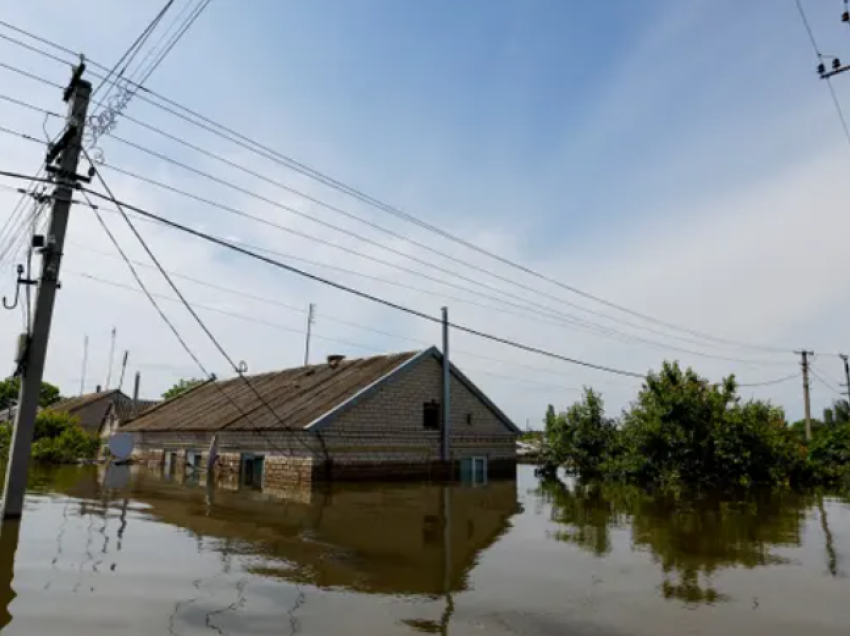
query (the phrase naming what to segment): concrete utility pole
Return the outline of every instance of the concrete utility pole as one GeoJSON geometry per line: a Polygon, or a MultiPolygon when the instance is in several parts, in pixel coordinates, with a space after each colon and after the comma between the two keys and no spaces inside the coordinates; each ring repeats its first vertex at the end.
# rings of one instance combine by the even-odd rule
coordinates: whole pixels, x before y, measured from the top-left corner
{"type": "Polygon", "coordinates": [[[812,440],[811,419],[810,388],[809,373],[809,362],[808,357],[814,355],[815,352],[803,350],[794,353],[800,354],[802,358],[801,366],[802,366],[803,379],[805,414],[805,427],[806,441],[812,440]]]}
{"type": "Polygon", "coordinates": [[[845,386],[847,393],[848,404],[850,404],[850,357],[846,354],[839,354],[839,357],[843,360],[845,375],[845,386]]]}
{"type": "Polygon", "coordinates": [[[9,455],[3,500],[2,519],[21,518],[27,481],[28,468],[50,331],[56,291],[59,286],[59,273],[74,185],[78,177],[77,170],[81,149],[81,143],[91,91],[91,83],[80,78],[84,68],[82,64],[74,72],[71,83],[65,93],[65,101],[69,103],[66,131],[58,143],[49,150],[47,159],[48,171],[56,174],[50,225],[44,247],[41,251],[42,264],[32,330],[25,340],[25,346],[20,357],[22,379],[16,419],[9,455]],[[58,171],[50,164],[57,155],[61,156],[58,171]]]}
{"type": "Polygon", "coordinates": [[[450,377],[449,334],[448,307],[442,307],[443,331],[443,364],[442,371],[443,397],[442,402],[443,404],[441,457],[442,461],[448,462],[451,460],[450,437],[451,426],[450,377]]]}
{"type": "Polygon", "coordinates": [[[82,396],[85,392],[85,387],[87,370],[88,356],[88,350],[89,342],[88,335],[85,335],[84,340],[83,354],[81,375],[80,384],[80,395],[82,396]]]}
{"type": "Polygon", "coordinates": [[[315,305],[313,303],[309,303],[307,325],[306,342],[304,364],[305,367],[309,365],[310,346],[311,336],[311,331],[312,325],[314,321],[315,305]]]}

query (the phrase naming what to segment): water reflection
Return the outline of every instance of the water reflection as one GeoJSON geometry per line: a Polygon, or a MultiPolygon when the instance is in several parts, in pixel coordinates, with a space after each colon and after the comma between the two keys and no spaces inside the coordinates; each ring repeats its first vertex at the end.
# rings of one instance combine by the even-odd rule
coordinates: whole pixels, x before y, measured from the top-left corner
{"type": "MultiPolygon", "coordinates": [[[[569,485],[555,479],[540,486],[540,493],[551,505],[551,517],[559,526],[552,538],[574,544],[599,557],[607,556],[612,550],[611,530],[620,527],[629,529],[633,548],[648,551],[662,571],[661,591],[665,598],[676,599],[689,603],[717,603],[730,598],[713,587],[712,576],[721,570],[735,567],[754,568],[785,563],[786,559],[777,552],[778,547],[799,547],[802,543],[802,531],[807,512],[816,502],[817,496],[783,491],[757,493],[738,500],[712,498],[690,499],[652,496],[640,489],[613,485],[569,485]]],[[[835,572],[834,549],[829,557],[831,572],[835,572]]],[[[832,549],[829,537],[827,550],[832,549]]],[[[820,517],[826,524],[826,514],[820,517]]]]}
{"type": "Polygon", "coordinates": [[[0,628],[5,635],[62,632],[70,635],[141,634],[388,634],[549,633],[664,636],[685,631],[707,635],[726,631],[790,636],[803,629],[812,636],[844,634],[850,611],[844,600],[850,505],[822,495],[764,494],[739,501],[658,499],[637,490],[558,483],[538,484],[531,471],[520,471],[520,501],[516,482],[495,482],[480,488],[426,484],[369,484],[284,492],[229,491],[204,482],[189,484],[178,474],[169,481],[156,472],[67,468],[34,474],[23,525],[0,529],[0,628]],[[701,608],[724,601],[722,612],[701,608]]]}

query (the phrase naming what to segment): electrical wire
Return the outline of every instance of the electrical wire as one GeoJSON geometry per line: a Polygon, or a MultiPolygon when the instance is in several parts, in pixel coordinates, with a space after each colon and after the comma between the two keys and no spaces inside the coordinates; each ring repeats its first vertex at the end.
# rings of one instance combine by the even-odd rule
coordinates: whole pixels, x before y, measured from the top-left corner
{"type": "MultiPolygon", "coordinates": [[[[408,243],[437,256],[442,260],[452,261],[462,266],[464,270],[473,270],[500,280],[524,291],[533,293],[597,317],[668,338],[705,347],[705,342],[659,330],[585,307],[503,276],[387,228],[346,210],[248,168],[213,152],[186,141],[162,129],[126,115],[124,119],[212,159],[328,210],[367,226],[388,236],[408,243]]],[[[301,211],[259,195],[233,183],[197,169],[177,160],[117,136],[109,134],[114,140],[195,174],[312,222],[348,235],[431,267],[435,267],[432,263],[411,257],[408,253],[388,248],[385,243],[376,242],[334,225],[325,222],[301,211]]],[[[500,289],[458,274],[454,271],[438,267],[441,271],[503,294],[509,293],[500,289]]]]}
{"type": "Polygon", "coordinates": [[[103,79],[100,84],[92,91],[92,96],[96,95],[104,85],[109,84],[109,88],[104,99],[106,99],[111,91],[123,76],[127,69],[141,49],[156,27],[174,3],[174,0],[167,0],[165,4],[144,30],[130,46],[103,79]],[[110,82],[112,75],[118,71],[116,79],[110,82]],[[123,65],[123,68],[119,71],[117,70],[123,65]]]}
{"type": "MultiPolygon", "coordinates": [[[[850,148],[850,127],[830,77],[825,78],[830,94],[831,98],[835,106],[846,141],[850,148]]],[[[795,4],[813,49],[820,63],[822,63],[824,59],[813,30],[807,16],[801,0],[795,0],[795,4]]]]}
{"type": "Polygon", "coordinates": [[[825,387],[834,392],[839,396],[844,397],[844,393],[835,387],[825,380],[814,370],[813,365],[810,365],[809,370],[812,376],[825,387]]]}
{"type": "MultiPolygon", "coordinates": [[[[92,207],[101,225],[130,270],[141,290],[177,339],[180,344],[196,365],[212,384],[238,412],[244,418],[254,426],[254,421],[233,399],[216,380],[215,375],[209,372],[179,332],[173,322],[169,319],[156,300],[156,296],[150,292],[128,257],[121,247],[116,238],[100,215],[99,211],[94,207],[92,207]]],[[[312,452],[316,452],[308,446],[306,447],[312,452]]],[[[291,447],[288,454],[293,455],[291,447]]],[[[84,192],[82,196],[88,196],[84,192]]]]}
{"type": "MultiPolygon", "coordinates": [[[[441,324],[442,320],[430,315],[358,289],[289,265],[236,245],[231,242],[188,227],[124,201],[120,201],[111,195],[106,195],[86,187],[78,186],[79,190],[123,208],[134,212],[197,238],[231,250],[264,263],[364,299],[417,317],[430,322],[441,324]]],[[[584,367],[614,374],[644,379],[643,374],[577,359],[455,323],[449,322],[448,326],[459,331],[487,340],[499,343],[506,346],[584,367]]],[[[22,179],[30,179],[27,175],[4,170],[0,170],[0,176],[22,179]]]]}
{"type": "MultiPolygon", "coordinates": [[[[79,189],[101,199],[110,201],[115,205],[159,221],[195,237],[231,250],[272,266],[367,300],[420,318],[433,323],[441,324],[442,320],[425,313],[346,285],[328,279],[256,253],[200,231],[187,227],[124,201],[117,200],[114,196],[106,195],[85,187],[79,189]]],[[[476,329],[455,323],[449,323],[450,327],[480,338],[500,343],[510,347],[577,365],[619,375],[642,378],[644,374],[624,370],[580,360],[484,332],[476,329]]],[[[0,175],[9,176],[5,171],[0,171],[0,175]]]]}
{"type": "MultiPolygon", "coordinates": [[[[785,366],[792,363],[787,361],[746,359],[708,353],[668,344],[617,330],[515,295],[404,252],[363,236],[314,218],[290,207],[267,198],[245,191],[268,204],[300,216],[406,259],[422,264],[475,285],[520,301],[525,305],[499,298],[495,300],[538,314],[542,311],[546,316],[568,325],[605,337],[631,344],[639,343],[667,350],[685,353],[705,358],[756,366],[771,365],[785,366]]],[[[364,254],[338,244],[280,224],[208,198],[197,195],[188,191],[116,166],[110,163],[104,163],[100,166],[140,181],[261,224],[397,269],[422,277],[422,272],[401,267],[395,263],[364,254]]],[[[494,297],[472,289],[464,287],[463,291],[490,298],[494,297]]],[[[432,280],[444,284],[449,284],[446,280],[428,276],[432,280]]],[[[190,167],[193,172],[205,174],[190,167]]]]}
{"type": "Polygon", "coordinates": [[[182,26],[167,45],[159,56],[143,74],[141,80],[137,83],[142,86],[152,74],[159,66],[185,34],[209,5],[212,0],[201,0],[198,4],[195,10],[184,22],[182,26]]]}
{"type": "MultiPolygon", "coordinates": [[[[746,343],[716,336],[679,326],[630,309],[561,282],[465,240],[399,209],[383,202],[247,137],[224,125],[216,122],[150,89],[139,87],[140,92],[148,94],[138,96],[144,101],[183,120],[279,164],[385,212],[402,219],[532,276],[593,301],[648,322],[652,322],[673,330],[724,345],[776,353],[788,353],[788,349],[746,343]],[[182,113],[164,104],[180,109],[182,113]]],[[[67,48],[16,28],[16,30],[47,43],[56,48],[68,52],[67,48]]],[[[100,64],[92,63],[102,69],[100,64]]]]}
{"type": "MultiPolygon", "coordinates": [[[[228,353],[185,297],[161,264],[135,226],[123,209],[124,205],[117,200],[100,172],[96,171],[96,175],[101,185],[107,192],[108,196],[92,191],[86,188],[79,188],[84,193],[90,193],[101,198],[107,199],[121,211],[125,222],[166,281],[185,307],[219,352],[227,361],[238,376],[259,401],[285,430],[295,433],[296,439],[312,453],[316,453],[298,434],[298,432],[286,423],[263,396],[259,392],[241,368],[228,353]]],[[[93,163],[84,148],[83,150],[90,163],[93,163]]],[[[215,386],[220,388],[223,394],[227,395],[218,384],[214,382],[215,386]]],[[[289,452],[290,456],[294,454],[290,445],[289,452]]],[[[253,421],[244,414],[253,427],[253,421]]],[[[262,432],[261,429],[255,427],[255,430],[262,432]]]]}
{"type": "Polygon", "coordinates": [[[759,382],[747,383],[738,383],[737,386],[741,388],[750,388],[768,386],[774,385],[786,382],[792,379],[800,378],[799,372],[794,374],[776,379],[759,382]]]}

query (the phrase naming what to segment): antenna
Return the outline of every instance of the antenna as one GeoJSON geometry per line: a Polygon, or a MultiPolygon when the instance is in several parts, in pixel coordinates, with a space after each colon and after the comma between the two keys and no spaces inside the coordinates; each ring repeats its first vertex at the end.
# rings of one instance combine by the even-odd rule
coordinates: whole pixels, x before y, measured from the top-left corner
{"type": "Polygon", "coordinates": [[[123,358],[118,388],[120,392],[122,388],[126,369],[128,360],[129,352],[130,351],[126,350],[125,351],[123,358]]]}
{"type": "Polygon", "coordinates": [[[106,392],[110,389],[115,346],[117,330],[114,326],[111,333],[111,341],[109,357],[108,362],[108,369],[106,382],[105,387],[106,392]]]}

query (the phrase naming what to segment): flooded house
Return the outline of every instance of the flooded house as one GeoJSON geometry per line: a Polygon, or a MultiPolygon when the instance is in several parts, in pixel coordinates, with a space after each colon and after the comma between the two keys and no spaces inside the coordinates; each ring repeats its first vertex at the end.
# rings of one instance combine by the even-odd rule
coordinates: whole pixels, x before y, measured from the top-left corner
{"type": "Polygon", "coordinates": [[[134,433],[134,458],[137,463],[164,468],[166,472],[206,471],[212,451],[218,479],[268,489],[331,480],[458,478],[478,482],[496,477],[516,475],[516,438],[520,431],[501,410],[454,365],[449,365],[449,426],[444,437],[443,395],[444,359],[438,348],[424,350],[348,360],[341,356],[329,356],[325,364],[305,366],[243,378],[207,382],[142,414],[123,430],[134,433]]]}
{"type": "Polygon", "coordinates": [[[63,412],[78,418],[79,424],[85,431],[106,441],[115,432],[148,409],[156,405],[158,401],[146,400],[128,396],[118,389],[100,391],[64,399],[50,406],[49,411],[63,412]]]}

